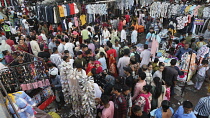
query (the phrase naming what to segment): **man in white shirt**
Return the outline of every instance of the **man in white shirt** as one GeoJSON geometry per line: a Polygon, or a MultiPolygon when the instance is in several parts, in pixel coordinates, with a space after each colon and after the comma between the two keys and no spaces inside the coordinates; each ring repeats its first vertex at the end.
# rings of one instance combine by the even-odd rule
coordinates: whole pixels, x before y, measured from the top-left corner
{"type": "Polygon", "coordinates": [[[131,29],[132,29],[131,38],[131,42],[134,46],[137,42],[137,39],[138,33],[132,25],[131,29]]]}
{"type": "Polygon", "coordinates": [[[126,26],[123,26],[123,28],[121,32],[121,42],[126,42],[126,30],[125,32],[126,26]]]}
{"type": "Polygon", "coordinates": [[[73,23],[72,23],[70,18],[68,25],[68,28],[71,29],[73,28],[73,23]]]}
{"type": "Polygon", "coordinates": [[[58,48],[58,52],[62,54],[64,53],[64,45],[67,43],[63,40],[65,39],[61,39],[62,42],[59,44],[58,48]]]}
{"type": "Polygon", "coordinates": [[[110,33],[106,27],[104,27],[104,29],[102,33],[103,39],[102,41],[103,45],[106,45],[106,42],[109,41],[110,35],[110,33]]]}
{"type": "Polygon", "coordinates": [[[50,57],[51,62],[53,63],[58,67],[62,62],[62,61],[61,57],[58,53],[57,47],[54,47],[53,49],[53,53],[50,57]]]}
{"type": "Polygon", "coordinates": [[[29,23],[25,20],[27,20],[26,16],[24,16],[22,21],[22,25],[23,23],[25,30],[26,28],[27,34],[28,36],[29,32],[29,23]]]}
{"type": "Polygon", "coordinates": [[[151,53],[152,52],[148,50],[148,45],[146,44],[144,44],[144,51],[141,52],[140,57],[141,62],[140,67],[145,64],[146,65],[148,65],[150,61],[151,53]]]}
{"type": "Polygon", "coordinates": [[[65,40],[66,44],[64,46],[64,50],[68,50],[70,55],[71,55],[72,59],[74,56],[74,50],[73,50],[75,46],[72,42],[72,39],[69,43],[69,39],[66,38],[65,40]]]}
{"type": "Polygon", "coordinates": [[[40,36],[42,36],[42,38],[44,41],[44,42],[48,44],[48,40],[45,34],[45,32],[46,31],[42,30],[40,36]]]}

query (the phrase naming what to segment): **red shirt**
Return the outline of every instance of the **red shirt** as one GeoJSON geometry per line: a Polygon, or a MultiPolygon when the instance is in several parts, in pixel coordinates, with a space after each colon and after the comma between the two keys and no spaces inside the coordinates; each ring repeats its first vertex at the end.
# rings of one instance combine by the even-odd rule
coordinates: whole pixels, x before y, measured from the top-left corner
{"type": "Polygon", "coordinates": [[[130,15],[125,15],[125,18],[127,23],[130,22],[130,15]]]}
{"type": "Polygon", "coordinates": [[[8,39],[7,38],[6,43],[11,46],[14,45],[14,41],[10,39],[8,39]]]}
{"type": "Polygon", "coordinates": [[[69,4],[70,10],[70,15],[74,15],[75,13],[74,4],[72,3],[73,4],[69,4]]]}
{"type": "Polygon", "coordinates": [[[115,49],[111,49],[106,52],[107,53],[107,57],[108,59],[111,55],[115,57],[116,59],[117,55],[116,50],[115,49]]]}
{"type": "Polygon", "coordinates": [[[123,22],[121,20],[118,25],[118,31],[121,31],[123,28],[123,22]]]}

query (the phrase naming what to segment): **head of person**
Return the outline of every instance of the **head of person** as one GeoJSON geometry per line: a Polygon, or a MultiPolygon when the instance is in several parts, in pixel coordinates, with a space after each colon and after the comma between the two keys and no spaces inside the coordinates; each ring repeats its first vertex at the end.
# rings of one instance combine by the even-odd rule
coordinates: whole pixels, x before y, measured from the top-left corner
{"type": "Polygon", "coordinates": [[[84,51],[84,52],[88,50],[88,46],[84,44],[82,46],[82,51],[84,51]]]}
{"type": "Polygon", "coordinates": [[[53,36],[52,37],[52,42],[55,42],[57,39],[57,37],[53,36]]]}
{"type": "Polygon", "coordinates": [[[130,54],[130,50],[128,49],[124,49],[124,56],[128,56],[130,54]]]}
{"type": "Polygon", "coordinates": [[[60,41],[56,40],[55,42],[57,47],[58,46],[60,45],[60,41]]]}
{"type": "Polygon", "coordinates": [[[163,112],[167,112],[167,111],[170,107],[170,102],[167,100],[163,100],[161,104],[161,106],[163,110],[163,112]]]}
{"type": "Polygon", "coordinates": [[[117,44],[118,46],[119,42],[116,38],[115,43],[116,46],[117,44]]]}
{"type": "Polygon", "coordinates": [[[9,55],[11,53],[7,50],[5,50],[3,51],[2,52],[4,56],[6,55],[9,55]]]}
{"type": "Polygon", "coordinates": [[[19,39],[19,44],[22,45],[24,44],[24,39],[19,39]]]}
{"type": "Polygon", "coordinates": [[[156,57],[154,60],[154,63],[158,63],[159,61],[158,57],[157,59],[156,57]]]}
{"type": "Polygon", "coordinates": [[[188,36],[192,36],[192,32],[190,32],[189,31],[188,36]]]}
{"type": "Polygon", "coordinates": [[[113,91],[112,92],[117,95],[121,93],[122,92],[122,88],[121,85],[118,84],[113,87],[113,91]]]}
{"type": "Polygon", "coordinates": [[[135,29],[133,25],[131,28],[132,31],[135,29]]]}
{"type": "Polygon", "coordinates": [[[79,72],[82,71],[83,66],[82,65],[81,63],[78,63],[75,65],[77,69],[79,72]]]}
{"type": "Polygon", "coordinates": [[[120,76],[119,75],[116,79],[116,84],[118,84],[122,85],[124,82],[124,77],[120,76]]]}
{"type": "Polygon", "coordinates": [[[104,57],[105,56],[104,52],[101,52],[99,53],[100,57],[104,57]]]}
{"type": "Polygon", "coordinates": [[[57,53],[58,51],[57,47],[54,47],[53,49],[53,53],[57,53]]]}
{"type": "Polygon", "coordinates": [[[134,105],[132,108],[132,113],[137,116],[142,116],[142,111],[140,106],[138,105],[134,105]]]}
{"type": "Polygon", "coordinates": [[[144,86],[143,87],[143,93],[146,94],[150,92],[152,87],[151,85],[146,85],[144,86]]]}
{"type": "Polygon", "coordinates": [[[123,26],[123,29],[126,29],[126,26],[123,26]]]}
{"type": "Polygon", "coordinates": [[[77,52],[77,57],[81,59],[82,58],[82,54],[84,54],[80,51],[77,52]]]}
{"type": "Polygon", "coordinates": [[[184,101],[183,103],[184,113],[187,114],[191,113],[193,109],[193,104],[189,101],[184,101]]]}
{"type": "Polygon", "coordinates": [[[96,68],[100,67],[100,63],[101,64],[99,61],[95,61],[94,64],[96,68]]]}
{"type": "Polygon", "coordinates": [[[177,60],[176,59],[172,59],[170,63],[172,65],[170,66],[175,66],[177,62],[177,60]]]}
{"type": "Polygon", "coordinates": [[[129,87],[125,85],[123,87],[123,94],[127,96],[127,95],[131,94],[129,93],[131,92],[129,87]]]}
{"type": "Polygon", "coordinates": [[[148,70],[148,66],[145,64],[143,65],[142,66],[142,70],[144,71],[148,70]]]}
{"type": "Polygon", "coordinates": [[[204,41],[204,37],[202,36],[200,36],[199,39],[199,41],[204,41]]]}
{"type": "Polygon", "coordinates": [[[154,28],[150,28],[149,31],[151,33],[155,32],[154,31],[154,28]]]}
{"type": "Polygon", "coordinates": [[[160,65],[159,66],[159,71],[162,72],[163,72],[164,68],[164,65],[162,64],[160,65]]]}
{"type": "Polygon", "coordinates": [[[186,40],[186,38],[185,40],[184,38],[179,41],[184,44],[185,44],[186,40]]]}
{"type": "Polygon", "coordinates": [[[152,71],[153,70],[153,66],[152,63],[149,63],[147,66],[149,71],[152,71]]]}
{"type": "Polygon", "coordinates": [[[58,74],[59,73],[55,70],[52,70],[50,73],[50,79],[54,79],[58,74]]]}
{"type": "Polygon", "coordinates": [[[68,50],[64,50],[64,56],[69,56],[69,51],[68,50]]]}
{"type": "Polygon", "coordinates": [[[64,56],[63,59],[65,62],[69,62],[70,58],[69,56],[64,56]]]}
{"type": "Polygon", "coordinates": [[[146,44],[144,44],[144,49],[148,49],[148,45],[146,44]]]}
{"type": "Polygon", "coordinates": [[[201,64],[205,67],[208,67],[208,60],[202,60],[201,64]]]}
{"type": "Polygon", "coordinates": [[[132,72],[132,70],[130,66],[126,67],[123,67],[124,71],[124,72],[126,75],[130,75],[132,72]]]}
{"type": "Polygon", "coordinates": [[[138,77],[139,75],[138,80],[145,80],[146,76],[145,72],[139,72],[139,73],[138,77]]]}
{"type": "Polygon", "coordinates": [[[184,48],[187,49],[189,48],[189,44],[187,43],[185,43],[184,48]]]}
{"type": "Polygon", "coordinates": [[[105,95],[102,95],[101,98],[101,102],[104,107],[107,108],[109,107],[109,96],[105,95]]]}
{"type": "Polygon", "coordinates": [[[92,52],[92,51],[93,50],[89,49],[86,51],[85,52],[86,57],[91,57],[92,55],[91,56],[92,52]]]}
{"type": "Polygon", "coordinates": [[[156,22],[159,23],[160,21],[159,17],[158,19],[157,17],[156,22]]]}
{"type": "Polygon", "coordinates": [[[112,43],[111,42],[107,42],[107,46],[110,48],[112,48],[112,43]]]}

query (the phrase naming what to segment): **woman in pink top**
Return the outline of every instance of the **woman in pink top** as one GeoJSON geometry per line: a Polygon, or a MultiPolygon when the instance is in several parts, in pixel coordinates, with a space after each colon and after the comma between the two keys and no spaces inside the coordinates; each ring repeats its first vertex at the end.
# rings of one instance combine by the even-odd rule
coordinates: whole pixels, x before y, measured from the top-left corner
{"type": "Polygon", "coordinates": [[[101,101],[104,107],[103,111],[102,112],[101,118],[113,118],[114,116],[114,103],[111,101],[109,101],[109,97],[105,95],[101,97],[101,101]]]}
{"type": "Polygon", "coordinates": [[[139,75],[138,81],[135,86],[134,90],[134,94],[132,98],[132,101],[136,100],[137,96],[142,93],[143,90],[143,86],[147,85],[146,84],[145,77],[146,79],[146,74],[144,72],[140,72],[139,75]]]}

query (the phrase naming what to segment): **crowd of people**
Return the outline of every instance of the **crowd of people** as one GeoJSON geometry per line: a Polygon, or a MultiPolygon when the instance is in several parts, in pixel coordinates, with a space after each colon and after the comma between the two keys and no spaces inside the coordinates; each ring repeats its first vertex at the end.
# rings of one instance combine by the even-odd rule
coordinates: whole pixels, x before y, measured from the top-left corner
{"type": "MultiPolygon", "coordinates": [[[[152,19],[148,12],[142,11],[145,20],[144,22],[147,35],[146,38],[139,38],[138,25],[138,15],[130,15],[129,10],[121,17],[115,17],[112,12],[107,22],[100,22],[100,15],[93,24],[86,24],[82,26],[76,27],[74,23],[70,20],[69,21],[67,31],[62,31],[62,28],[56,27],[52,28],[52,25],[42,22],[37,21],[35,15],[26,16],[16,12],[12,8],[7,10],[7,15],[19,16],[13,20],[10,16],[10,22],[5,21],[1,24],[6,24],[10,26],[10,30],[6,30],[2,27],[0,34],[0,60],[3,65],[16,65],[24,63],[24,57],[17,57],[14,54],[15,51],[20,51],[30,53],[38,57],[43,58],[47,65],[52,89],[62,90],[59,73],[59,65],[64,61],[71,64],[72,68],[78,68],[85,71],[85,75],[94,77],[94,82],[99,85],[99,89],[95,90],[98,98],[96,98],[97,104],[97,117],[106,118],[147,118],[151,117],[160,118],[168,118],[172,117],[177,118],[207,118],[210,114],[210,97],[204,97],[200,99],[193,112],[193,103],[187,100],[183,102],[181,106],[176,110],[171,107],[171,97],[175,96],[174,88],[177,82],[177,77],[182,71],[175,65],[185,52],[195,52],[203,46],[208,46],[210,28],[205,32],[204,37],[200,37],[198,42],[195,42],[192,37],[192,33],[188,32],[188,36],[182,35],[182,39],[178,43],[175,49],[171,55],[179,59],[172,59],[169,66],[165,66],[164,62],[161,62],[155,55],[151,53],[152,39],[153,34],[157,34],[164,29],[160,19],[152,19]],[[137,45],[140,42],[145,42],[143,47],[144,49],[141,53],[137,51],[137,45]]],[[[207,54],[201,62],[196,75],[195,92],[200,90],[203,83],[206,77],[206,72],[209,68],[208,61],[209,55],[207,54]]],[[[172,35],[170,31],[168,34],[167,41],[171,41],[172,35]]],[[[59,98],[63,98],[61,93],[59,98]]]]}

